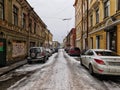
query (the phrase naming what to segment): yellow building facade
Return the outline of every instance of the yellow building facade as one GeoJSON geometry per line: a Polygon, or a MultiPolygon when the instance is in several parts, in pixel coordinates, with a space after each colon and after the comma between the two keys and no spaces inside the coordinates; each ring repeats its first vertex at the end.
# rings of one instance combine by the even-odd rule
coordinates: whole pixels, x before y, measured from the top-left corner
{"type": "Polygon", "coordinates": [[[46,25],[37,14],[26,0],[0,0],[0,41],[0,48],[2,52],[1,54],[0,52],[0,66],[2,66],[16,62],[17,62],[26,58],[29,48],[33,46],[42,46],[45,40],[45,30],[47,27],[46,25]],[[4,42],[4,46],[3,44],[4,42]]]}
{"type": "Polygon", "coordinates": [[[82,39],[81,41],[82,37],[81,39],[82,36],[81,35],[82,31],[81,33],[82,23],[82,18],[81,15],[82,11],[81,7],[82,9],[82,4],[80,0],[76,0],[74,5],[75,9],[75,21],[76,35],[76,47],[82,48],[82,43],[81,45],[82,41],[81,43],[82,39]]]}
{"type": "MultiPolygon", "coordinates": [[[[83,26],[81,26],[81,32],[82,40],[83,49],[87,47],[83,47],[87,45],[88,48],[107,49],[109,49],[118,53],[119,55],[120,53],[120,35],[119,37],[120,31],[120,0],[76,0],[75,3],[81,2],[82,4],[82,8],[80,9],[83,9],[78,12],[84,11],[81,13],[81,17],[83,20],[81,22],[83,26]],[[89,28],[86,28],[87,27],[89,28]]],[[[77,19],[76,19],[77,21],[75,22],[79,22],[81,20],[77,19]]],[[[77,7],[76,8],[76,10],[79,10],[77,7]]],[[[81,5],[79,5],[77,6],[81,6],[81,5]]]]}
{"type": "Polygon", "coordinates": [[[47,48],[51,48],[52,47],[53,37],[52,32],[51,34],[50,30],[46,29],[45,31],[46,35],[45,34],[46,37],[45,38],[44,47],[47,48]]]}

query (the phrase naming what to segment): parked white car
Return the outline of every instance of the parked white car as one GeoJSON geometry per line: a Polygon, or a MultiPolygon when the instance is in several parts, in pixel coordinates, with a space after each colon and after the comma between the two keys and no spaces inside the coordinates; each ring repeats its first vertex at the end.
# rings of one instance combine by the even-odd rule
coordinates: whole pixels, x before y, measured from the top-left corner
{"type": "Polygon", "coordinates": [[[110,50],[100,49],[91,49],[87,50],[83,55],[81,55],[80,59],[81,65],[83,65],[87,68],[89,69],[90,74],[94,75],[93,74],[108,75],[120,75],[120,56],[118,55],[114,52],[110,50]]]}

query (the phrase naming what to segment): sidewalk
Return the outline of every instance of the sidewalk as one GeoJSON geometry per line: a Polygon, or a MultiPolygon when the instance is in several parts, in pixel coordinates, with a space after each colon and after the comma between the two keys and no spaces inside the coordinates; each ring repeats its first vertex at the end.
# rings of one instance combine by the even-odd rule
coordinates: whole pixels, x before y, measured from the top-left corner
{"type": "Polygon", "coordinates": [[[27,63],[27,60],[22,60],[24,61],[20,61],[11,65],[3,67],[0,68],[0,76],[16,68],[27,63]]]}

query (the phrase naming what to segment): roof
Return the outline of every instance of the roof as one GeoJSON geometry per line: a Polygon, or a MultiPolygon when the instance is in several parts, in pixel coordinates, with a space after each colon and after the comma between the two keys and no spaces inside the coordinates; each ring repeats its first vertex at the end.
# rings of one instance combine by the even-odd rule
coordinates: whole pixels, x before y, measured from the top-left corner
{"type": "Polygon", "coordinates": [[[76,5],[78,1],[79,0],[75,0],[75,4],[74,2],[73,6],[77,6],[76,5]]]}

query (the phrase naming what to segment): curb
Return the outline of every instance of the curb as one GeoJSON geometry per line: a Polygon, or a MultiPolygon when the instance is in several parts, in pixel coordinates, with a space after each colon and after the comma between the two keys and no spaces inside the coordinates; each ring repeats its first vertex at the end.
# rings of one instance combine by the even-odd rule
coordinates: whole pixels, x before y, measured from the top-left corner
{"type": "Polygon", "coordinates": [[[0,76],[1,76],[9,72],[10,71],[15,69],[27,63],[27,62],[26,58],[25,60],[20,61],[11,65],[0,68],[0,76]]]}

